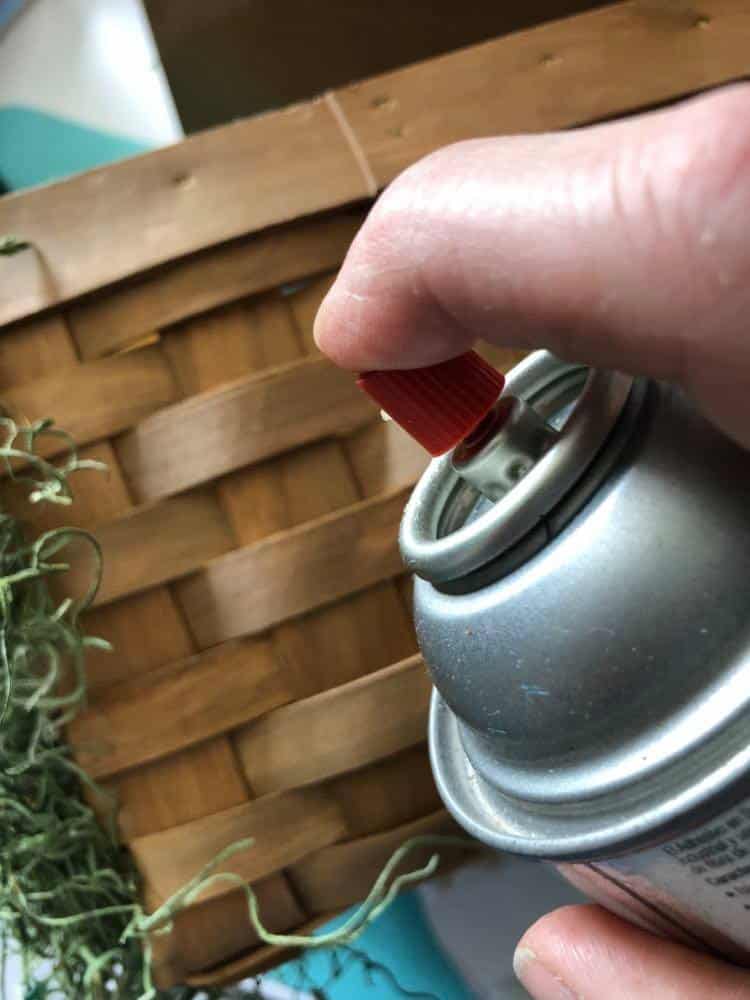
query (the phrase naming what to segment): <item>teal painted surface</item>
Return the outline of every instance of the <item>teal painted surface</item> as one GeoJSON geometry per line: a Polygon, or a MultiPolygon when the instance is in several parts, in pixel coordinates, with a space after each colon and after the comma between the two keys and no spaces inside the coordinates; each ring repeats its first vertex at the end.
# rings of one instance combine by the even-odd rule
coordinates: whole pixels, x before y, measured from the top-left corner
{"type": "MultiPolygon", "coordinates": [[[[324,987],[325,996],[330,1000],[404,1000],[409,997],[413,1000],[476,1000],[452,966],[435,940],[424,918],[418,899],[414,894],[406,893],[398,898],[385,914],[366,930],[355,946],[371,960],[389,969],[403,989],[399,991],[387,977],[375,969],[370,973],[364,972],[360,961],[344,962],[343,974],[331,980],[333,969],[330,956],[311,952],[305,957],[305,969],[314,984],[324,987]]],[[[301,978],[298,966],[291,963],[273,973],[273,978],[281,979],[290,986],[301,988],[310,983],[301,978]]],[[[348,918],[346,914],[317,932],[322,933],[335,927],[348,918]]]]}
{"type": "Polygon", "coordinates": [[[0,30],[8,25],[12,19],[21,9],[27,0],[0,0],[0,30]]]}
{"type": "Polygon", "coordinates": [[[34,109],[14,106],[0,108],[0,175],[12,191],[49,182],[117,160],[144,152],[148,147],[133,141],[85,127],[34,109]]]}

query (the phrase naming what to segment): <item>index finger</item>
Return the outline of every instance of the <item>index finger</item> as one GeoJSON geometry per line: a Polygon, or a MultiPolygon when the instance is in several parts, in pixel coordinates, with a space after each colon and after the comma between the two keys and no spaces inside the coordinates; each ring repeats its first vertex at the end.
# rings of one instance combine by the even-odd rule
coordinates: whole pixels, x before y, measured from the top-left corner
{"type": "Polygon", "coordinates": [[[750,86],[738,85],[663,112],[563,134],[478,140],[446,148],[409,169],[384,193],[357,238],[316,320],[316,337],[322,350],[343,366],[355,369],[423,366],[460,354],[478,338],[518,348],[546,347],[567,359],[683,382],[718,424],[748,445],[750,441],[745,373],[750,369],[750,341],[745,332],[750,301],[750,86]]]}

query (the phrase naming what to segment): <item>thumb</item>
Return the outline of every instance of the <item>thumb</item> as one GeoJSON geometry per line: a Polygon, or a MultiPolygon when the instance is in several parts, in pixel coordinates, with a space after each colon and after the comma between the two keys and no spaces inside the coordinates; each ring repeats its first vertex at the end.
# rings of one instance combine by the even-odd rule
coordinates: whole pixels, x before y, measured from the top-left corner
{"type": "Polygon", "coordinates": [[[316,335],[320,347],[339,364],[354,369],[422,366],[466,351],[476,337],[520,348],[546,347],[565,358],[681,382],[716,423],[750,446],[750,404],[746,391],[750,360],[747,325],[750,312],[750,85],[737,85],[671,109],[611,124],[557,134],[475,140],[447,147],[410,168],[384,193],[361,230],[317,318],[316,335]]]}
{"type": "Polygon", "coordinates": [[[750,973],[682,946],[656,937],[623,921],[597,906],[583,905],[563,908],[541,919],[521,939],[513,961],[516,974],[535,1000],[685,1000],[750,1000],[750,973]]]}

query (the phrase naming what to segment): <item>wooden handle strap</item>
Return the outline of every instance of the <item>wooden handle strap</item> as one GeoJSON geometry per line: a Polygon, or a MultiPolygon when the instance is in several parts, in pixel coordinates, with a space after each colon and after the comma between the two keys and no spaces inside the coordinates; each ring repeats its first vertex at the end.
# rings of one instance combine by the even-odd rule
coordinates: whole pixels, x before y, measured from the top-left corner
{"type": "Polygon", "coordinates": [[[196,255],[168,262],[155,271],[139,275],[128,282],[70,306],[67,315],[81,358],[90,360],[122,350],[143,336],[229,302],[305,279],[339,266],[365,215],[361,210],[348,210],[331,215],[279,227],[207,249],[196,255]]]}
{"type": "Polygon", "coordinates": [[[326,780],[424,741],[430,684],[419,655],[320,694],[296,701],[266,642],[227,643],[204,654],[119,685],[97,699],[69,726],[68,737],[82,767],[96,780],[104,779],[222,733],[238,729],[234,738],[241,765],[255,794],[263,795],[326,780]],[[305,733],[305,753],[299,753],[299,733],[305,733]]]}
{"type": "MultiPolygon", "coordinates": [[[[61,185],[52,185],[0,200],[0,233],[16,233],[35,247],[5,260],[9,293],[0,297],[0,323],[8,323],[175,259],[278,224],[368,197],[373,189],[328,103],[320,99],[192,136],[181,144],[90,172],[61,185]],[[106,204],[106,219],[96,208],[106,204]]],[[[518,33],[336,90],[335,100],[379,189],[420,157],[448,143],[484,135],[560,129],[624,113],[744,76],[747,72],[746,39],[750,33],[750,12],[741,0],[704,0],[699,13],[625,2],[518,33]],[[638,73],[632,72],[632,52],[639,53],[638,73]]]]}

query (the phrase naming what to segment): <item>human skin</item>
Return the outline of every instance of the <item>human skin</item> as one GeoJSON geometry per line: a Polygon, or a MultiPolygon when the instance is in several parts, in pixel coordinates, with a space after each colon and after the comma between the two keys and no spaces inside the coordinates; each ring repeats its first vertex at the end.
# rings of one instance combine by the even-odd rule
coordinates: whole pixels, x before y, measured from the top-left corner
{"type": "MultiPolygon", "coordinates": [[[[356,239],[316,319],[316,342],[336,363],[353,370],[420,367],[464,352],[478,339],[513,347],[550,349],[563,358],[665,379],[681,384],[713,422],[745,447],[750,447],[750,84],[729,87],[664,111],[567,133],[472,140],[441,149],[408,169],[383,193],[356,239]]],[[[539,920],[522,938],[515,957],[517,973],[536,1000],[707,1000],[750,1000],[750,973],[649,935],[595,906],[568,907],[539,920]]]]}

